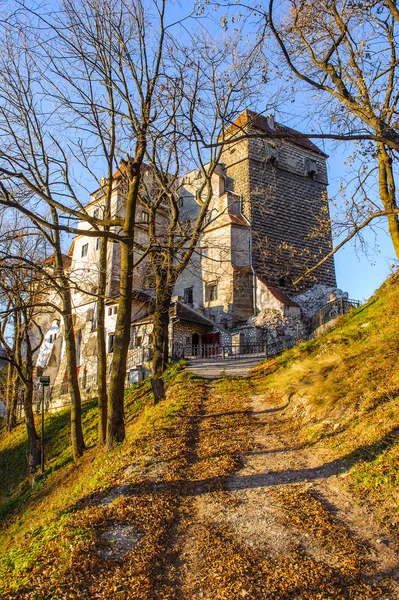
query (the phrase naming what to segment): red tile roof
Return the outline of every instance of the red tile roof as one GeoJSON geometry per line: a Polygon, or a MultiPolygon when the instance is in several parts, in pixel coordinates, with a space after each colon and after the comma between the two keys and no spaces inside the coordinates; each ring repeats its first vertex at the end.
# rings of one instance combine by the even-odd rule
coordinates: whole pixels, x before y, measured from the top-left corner
{"type": "Polygon", "coordinates": [[[306,137],[299,132],[293,129],[275,122],[275,126],[274,129],[270,128],[266,117],[249,110],[244,110],[239,117],[235,120],[233,124],[229,126],[225,133],[232,132],[239,128],[243,128],[248,125],[254,128],[269,134],[272,139],[274,133],[279,133],[279,139],[285,139],[299,146],[317,153],[323,156],[328,156],[323,152],[317,146],[306,137]],[[283,137],[280,136],[285,133],[288,135],[283,137]]]}
{"type": "Polygon", "coordinates": [[[257,277],[267,288],[273,296],[286,306],[299,308],[299,305],[289,298],[287,294],[281,289],[270,284],[263,278],[257,275],[257,277]]]}
{"type": "Polygon", "coordinates": [[[229,213],[229,217],[231,222],[236,225],[244,226],[249,227],[249,225],[245,218],[242,215],[233,213],[229,213]]]}
{"type": "MultiPolygon", "coordinates": [[[[72,257],[64,254],[63,253],[62,258],[63,267],[66,268],[70,267],[72,263],[72,257]]],[[[55,257],[54,253],[52,253],[45,259],[41,262],[45,265],[54,265],[55,263],[55,257]]]]}

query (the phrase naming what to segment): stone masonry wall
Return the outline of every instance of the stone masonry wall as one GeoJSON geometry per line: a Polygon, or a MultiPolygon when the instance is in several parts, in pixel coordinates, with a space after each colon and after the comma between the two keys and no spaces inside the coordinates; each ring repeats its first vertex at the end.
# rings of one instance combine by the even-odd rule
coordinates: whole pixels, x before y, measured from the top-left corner
{"type": "MultiPolygon", "coordinates": [[[[326,159],[324,155],[298,146],[285,140],[268,140],[257,138],[251,138],[226,147],[222,159],[226,168],[226,187],[242,195],[242,211],[252,224],[253,266],[258,274],[274,285],[285,287],[291,293],[295,288],[289,283],[303,272],[304,265],[312,266],[332,248],[331,235],[328,226],[322,233],[318,224],[318,217],[322,217],[325,223],[329,216],[325,193],[327,182],[326,159]],[[306,175],[306,164],[312,160],[318,172],[313,176],[306,175]],[[278,158],[275,162],[269,160],[270,147],[278,158]],[[286,285],[282,286],[282,278],[286,285]]],[[[335,288],[336,284],[334,262],[332,258],[312,274],[312,279],[302,282],[302,288],[308,288],[318,282],[335,288]]]]}
{"type": "MultiPolygon", "coordinates": [[[[284,287],[280,280],[284,278],[287,289],[293,291],[290,282],[303,273],[304,266],[312,266],[329,252],[333,246],[329,229],[322,231],[319,225],[320,217],[325,223],[329,216],[325,196],[326,184],[325,157],[285,142],[278,146],[278,161],[274,163],[265,160],[265,149],[262,140],[251,140],[250,149],[249,175],[251,191],[250,198],[251,217],[253,233],[253,265],[257,273],[272,283],[284,287]],[[305,160],[315,160],[318,172],[314,177],[306,175],[305,160]]],[[[308,287],[317,281],[332,286],[336,285],[334,262],[332,258],[315,271],[313,279],[303,282],[303,287],[308,287]]]]}

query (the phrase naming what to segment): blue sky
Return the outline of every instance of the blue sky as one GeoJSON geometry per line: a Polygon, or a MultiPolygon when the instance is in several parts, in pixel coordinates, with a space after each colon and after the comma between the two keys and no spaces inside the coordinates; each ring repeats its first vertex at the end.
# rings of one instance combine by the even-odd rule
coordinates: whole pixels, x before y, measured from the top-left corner
{"type": "MultiPolygon", "coordinates": [[[[372,249],[375,245],[375,252],[370,251],[368,256],[361,252],[356,250],[353,243],[349,243],[336,253],[335,260],[338,286],[349,293],[349,297],[361,300],[367,299],[382,283],[392,271],[390,266],[397,263],[392,243],[388,234],[386,221],[381,221],[381,227],[373,232],[370,230],[365,233],[372,249]]],[[[328,164],[329,179],[330,183],[328,189],[330,197],[334,195],[338,189],[340,177],[345,168],[344,161],[347,154],[342,154],[342,148],[330,148],[328,164]]]]}
{"type": "MultiPolygon", "coordinates": [[[[349,243],[335,255],[335,260],[338,286],[349,293],[349,297],[361,300],[366,300],[391,272],[390,265],[397,263],[392,245],[386,231],[386,224],[382,222],[383,227],[378,231],[376,241],[371,230],[366,236],[372,248],[377,241],[378,252],[370,251],[368,258],[361,252],[357,252],[353,244],[349,243]]],[[[281,101],[276,101],[276,120],[304,132],[311,130],[322,130],[323,124],[323,116],[316,103],[308,94],[289,90],[289,83],[281,101]]],[[[345,164],[345,160],[351,152],[351,146],[314,140],[316,144],[328,154],[329,192],[330,197],[334,197],[339,187],[341,176],[349,170],[345,164]]],[[[264,92],[264,101],[261,106],[247,106],[261,112],[267,112],[279,96],[280,79],[268,85],[264,92]]],[[[189,4],[177,2],[168,4],[169,19],[173,21],[188,13],[191,7],[189,4]]],[[[211,24],[206,18],[202,23],[210,29],[217,36],[226,34],[219,28],[218,19],[218,14],[211,12],[212,18],[211,24]]],[[[188,20],[187,24],[189,28],[193,25],[198,28],[201,22],[188,20]]]]}

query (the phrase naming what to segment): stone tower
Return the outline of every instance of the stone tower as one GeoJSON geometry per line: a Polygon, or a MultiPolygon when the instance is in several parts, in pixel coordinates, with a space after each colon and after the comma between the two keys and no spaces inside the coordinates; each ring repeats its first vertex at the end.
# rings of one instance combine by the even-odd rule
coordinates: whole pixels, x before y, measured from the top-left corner
{"type": "Polygon", "coordinates": [[[326,162],[327,156],[309,140],[293,130],[275,123],[273,117],[264,117],[246,109],[227,131],[230,136],[243,138],[225,148],[222,160],[225,166],[226,188],[239,194],[241,205],[240,210],[251,224],[252,236],[252,266],[257,275],[270,284],[286,290],[290,295],[301,289],[310,287],[317,283],[322,283],[332,287],[336,286],[334,261],[332,257],[306,279],[296,286],[292,283],[302,274],[306,266],[312,267],[332,249],[332,243],[326,194],[327,178],[326,162]],[[246,134],[260,133],[262,137],[242,137],[246,134]]]}

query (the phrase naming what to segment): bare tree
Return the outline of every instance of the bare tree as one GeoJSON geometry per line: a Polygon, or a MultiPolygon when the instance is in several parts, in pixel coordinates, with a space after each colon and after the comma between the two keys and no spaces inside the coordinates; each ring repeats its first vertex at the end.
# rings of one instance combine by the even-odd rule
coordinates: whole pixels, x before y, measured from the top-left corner
{"type": "MultiPolygon", "coordinates": [[[[17,208],[58,237],[61,231],[80,233],[72,219],[86,221],[92,226],[86,234],[120,242],[121,255],[119,307],[109,394],[108,429],[110,446],[124,438],[123,405],[126,358],[129,343],[133,280],[133,259],[135,211],[149,124],[155,115],[154,97],[161,71],[161,61],[165,40],[165,2],[131,3],[114,1],[100,5],[96,2],[66,2],[54,18],[25,9],[26,13],[37,27],[22,36],[18,23],[7,24],[6,47],[9,57],[4,61],[1,134],[3,142],[0,170],[3,178],[2,203],[17,208]],[[93,178],[99,158],[109,181],[108,206],[101,218],[94,218],[85,208],[76,191],[83,169],[93,178]],[[112,190],[112,174],[116,145],[119,157],[124,156],[124,176],[128,184],[123,214],[113,218],[109,215],[109,201],[112,190]],[[12,184],[25,192],[25,197],[16,198],[12,184]],[[70,125],[67,137],[60,135],[60,127],[70,125]],[[48,103],[52,104],[52,119],[47,112],[48,103]],[[157,16],[149,15],[147,9],[152,6],[157,16]]],[[[71,333],[71,345],[68,360],[72,393],[78,397],[79,390],[73,374],[75,353],[72,344],[73,326],[66,322],[65,331],[71,333]]],[[[99,395],[104,408],[104,337],[99,337],[102,390],[99,395]]],[[[103,292],[106,270],[102,264],[100,286],[103,292]]],[[[104,412],[102,407],[100,428],[102,441],[104,436],[104,412]]],[[[61,247],[59,243],[55,253],[57,262],[61,257],[61,247]]],[[[106,242],[103,243],[102,258],[106,257],[106,242]]],[[[100,320],[104,312],[100,301],[100,320]]],[[[59,275],[62,279],[61,267],[58,263],[59,275]]]]}
{"type": "Polygon", "coordinates": [[[9,364],[8,376],[7,413],[9,429],[13,425],[19,386],[23,386],[23,404],[28,443],[28,459],[30,472],[35,473],[39,460],[38,437],[35,426],[33,412],[34,384],[34,356],[42,343],[43,337],[39,323],[41,308],[39,291],[42,281],[37,278],[35,269],[24,260],[24,256],[29,255],[32,262],[42,260],[44,255],[44,239],[27,229],[17,229],[9,227],[7,233],[2,235],[2,249],[0,257],[0,315],[1,319],[0,334],[0,342],[6,353],[6,359],[9,364]]]}
{"type": "MultiPolygon", "coordinates": [[[[398,10],[394,1],[383,1],[357,3],[344,0],[305,2],[294,0],[278,4],[273,0],[263,4],[247,2],[232,3],[226,2],[224,6],[248,15],[255,30],[254,34],[262,37],[266,45],[277,58],[270,60],[270,71],[274,67],[281,77],[301,83],[304,90],[315,92],[311,106],[317,108],[321,132],[311,131],[301,134],[281,129],[267,136],[292,140],[303,136],[356,142],[351,162],[360,165],[358,178],[345,197],[344,207],[337,224],[341,240],[328,256],[322,258],[324,262],[347,242],[362,233],[363,229],[384,218],[388,220],[388,230],[397,256],[399,257],[399,237],[398,206],[396,196],[396,160],[399,144],[397,102],[399,91],[397,82],[398,60],[398,10]]],[[[322,263],[318,263],[305,270],[307,276],[322,263]]]]}
{"type": "Polygon", "coordinates": [[[149,210],[149,236],[152,250],[149,259],[155,283],[152,374],[157,384],[153,386],[158,401],[163,395],[161,377],[168,359],[168,337],[169,309],[174,288],[178,279],[189,265],[195,253],[199,251],[200,241],[215,218],[221,217],[220,210],[212,206],[220,173],[220,161],[224,145],[212,144],[223,141],[229,135],[225,132],[247,104],[258,98],[259,82],[255,72],[259,65],[260,57],[256,49],[240,46],[238,34],[230,38],[224,37],[217,43],[205,33],[186,47],[176,46],[174,50],[175,77],[168,89],[170,96],[164,108],[165,114],[163,127],[151,128],[146,154],[146,161],[149,166],[151,175],[144,182],[144,188],[140,200],[149,210]],[[190,166],[192,175],[183,176],[190,166]]]}
{"type": "MultiPolygon", "coordinates": [[[[109,448],[124,439],[124,388],[129,341],[135,264],[149,256],[158,280],[158,316],[164,311],[174,282],[190,259],[199,238],[211,196],[211,180],[220,152],[211,150],[206,158],[203,145],[217,140],[226,125],[242,110],[254,61],[247,68],[242,52],[238,50],[239,35],[231,45],[216,44],[209,38],[191,48],[198,56],[189,55],[190,34],[187,28],[180,28],[180,48],[173,33],[180,26],[168,16],[166,0],[143,0],[133,3],[123,0],[90,1],[68,0],[50,15],[27,8],[5,27],[5,56],[0,83],[0,134],[3,144],[0,153],[1,203],[18,209],[55,239],[59,282],[64,283],[61,267],[61,232],[80,234],[76,221],[86,222],[85,235],[102,238],[98,311],[101,323],[104,311],[107,241],[112,240],[120,245],[119,302],[115,332],[111,376],[108,389],[107,444],[109,448]],[[146,201],[142,193],[145,162],[149,163],[162,196],[153,200],[152,214],[166,210],[168,239],[160,244],[159,232],[151,233],[148,246],[142,247],[135,240],[136,205],[139,199],[146,201]],[[202,187],[196,194],[199,216],[188,224],[180,211],[179,182],[182,152],[191,169],[197,163],[203,175],[202,187]],[[106,203],[100,216],[95,216],[82,199],[84,178],[106,189],[106,203]],[[123,209],[113,214],[111,204],[114,187],[113,171],[120,167],[126,190],[123,209]],[[106,182],[99,181],[106,173],[106,182]]],[[[105,343],[99,327],[100,442],[104,440],[105,402],[105,343]]],[[[68,363],[72,382],[76,353],[73,344],[73,324],[69,322],[69,296],[64,296],[66,328],[71,337],[68,363]]],[[[157,341],[155,372],[159,374],[164,366],[159,354],[166,342],[157,341]]],[[[79,389],[72,385],[77,409],[79,389]]],[[[82,438],[78,454],[84,447],[82,438]]]]}

